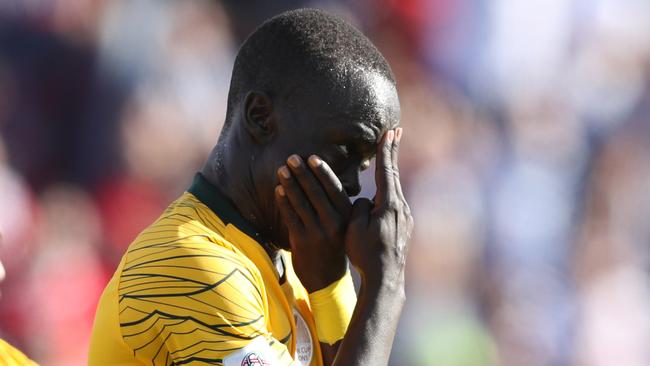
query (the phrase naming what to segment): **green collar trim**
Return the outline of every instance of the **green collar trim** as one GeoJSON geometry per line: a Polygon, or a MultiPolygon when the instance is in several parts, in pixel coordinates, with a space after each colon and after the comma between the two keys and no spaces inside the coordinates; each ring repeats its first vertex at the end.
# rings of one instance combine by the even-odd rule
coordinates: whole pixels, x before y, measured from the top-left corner
{"type": "Polygon", "coordinates": [[[196,173],[192,184],[187,191],[192,194],[200,201],[210,208],[226,225],[231,224],[233,225],[259,243],[263,243],[263,236],[258,230],[254,228],[252,224],[243,217],[231,202],[218,188],[207,181],[201,173],[196,173]]]}

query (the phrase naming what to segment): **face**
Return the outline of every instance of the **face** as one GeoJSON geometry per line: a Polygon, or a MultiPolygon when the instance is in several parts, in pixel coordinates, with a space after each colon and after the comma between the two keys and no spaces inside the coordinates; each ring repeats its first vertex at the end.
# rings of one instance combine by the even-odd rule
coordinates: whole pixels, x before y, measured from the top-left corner
{"type": "MultiPolygon", "coordinates": [[[[360,70],[348,79],[339,89],[322,94],[305,104],[280,113],[287,118],[279,122],[277,137],[265,153],[269,169],[265,174],[275,183],[269,187],[268,193],[274,205],[273,190],[278,183],[276,172],[281,165],[285,164],[288,156],[295,153],[301,156],[305,161],[312,154],[317,155],[329,164],[338,177],[349,196],[358,195],[361,189],[359,178],[360,172],[367,169],[375,153],[377,145],[385,132],[396,127],[399,122],[400,106],[395,86],[378,73],[360,70]]],[[[282,224],[277,208],[273,207],[275,228],[281,228],[273,233],[276,240],[286,240],[286,230],[282,224]]]]}

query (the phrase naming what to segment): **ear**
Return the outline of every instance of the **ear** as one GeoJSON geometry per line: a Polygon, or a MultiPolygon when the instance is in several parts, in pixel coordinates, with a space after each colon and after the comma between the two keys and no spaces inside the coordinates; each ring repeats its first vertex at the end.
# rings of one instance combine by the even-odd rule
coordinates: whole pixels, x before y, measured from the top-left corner
{"type": "Polygon", "coordinates": [[[244,107],[244,124],[246,129],[253,139],[258,143],[265,143],[272,137],[276,130],[276,123],[272,99],[266,93],[255,91],[251,91],[245,96],[244,107]]]}

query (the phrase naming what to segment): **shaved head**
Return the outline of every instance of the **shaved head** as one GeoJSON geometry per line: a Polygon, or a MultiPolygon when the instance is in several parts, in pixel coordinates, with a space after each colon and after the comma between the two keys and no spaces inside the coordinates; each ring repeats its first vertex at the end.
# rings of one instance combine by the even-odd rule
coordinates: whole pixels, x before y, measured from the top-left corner
{"type": "Polygon", "coordinates": [[[316,9],[301,9],[283,13],[265,22],[250,35],[240,48],[234,65],[228,101],[227,126],[234,111],[243,101],[248,91],[253,90],[264,92],[276,101],[281,101],[292,106],[299,104],[307,98],[321,98],[333,99],[327,94],[344,95],[359,89],[354,87],[355,82],[361,82],[370,74],[384,79],[383,83],[395,84],[394,77],[388,63],[370,40],[357,29],[338,17],[316,9]]]}

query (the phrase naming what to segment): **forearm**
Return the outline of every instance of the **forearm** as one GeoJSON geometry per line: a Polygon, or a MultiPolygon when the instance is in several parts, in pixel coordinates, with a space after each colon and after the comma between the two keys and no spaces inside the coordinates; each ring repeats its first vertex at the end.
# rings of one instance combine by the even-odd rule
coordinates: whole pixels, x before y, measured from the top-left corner
{"type": "Polygon", "coordinates": [[[364,281],[350,325],[346,334],[340,345],[336,358],[332,365],[387,365],[394,337],[405,298],[403,280],[397,281],[364,281]]]}

